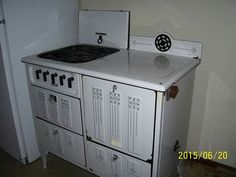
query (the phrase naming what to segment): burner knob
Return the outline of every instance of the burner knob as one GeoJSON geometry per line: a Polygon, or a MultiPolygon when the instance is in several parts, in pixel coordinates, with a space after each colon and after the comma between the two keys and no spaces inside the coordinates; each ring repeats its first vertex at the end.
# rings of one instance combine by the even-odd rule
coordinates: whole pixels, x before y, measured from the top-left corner
{"type": "Polygon", "coordinates": [[[64,74],[60,76],[59,77],[59,81],[61,86],[65,85],[64,84],[64,82],[63,82],[66,77],[64,74]]]}
{"type": "Polygon", "coordinates": [[[49,75],[49,71],[45,71],[44,73],[43,71],[43,79],[46,83],[47,79],[47,75],[49,75]]]}
{"type": "Polygon", "coordinates": [[[40,79],[40,75],[39,74],[43,72],[41,71],[43,70],[39,69],[35,71],[36,75],[36,79],[40,79]]]}
{"type": "Polygon", "coordinates": [[[52,74],[51,75],[51,80],[53,86],[55,83],[55,77],[57,77],[59,75],[56,73],[52,74]]]}
{"type": "Polygon", "coordinates": [[[71,78],[68,78],[67,82],[68,80],[68,88],[72,88],[72,81],[74,81],[74,77],[69,77],[71,78]]]}

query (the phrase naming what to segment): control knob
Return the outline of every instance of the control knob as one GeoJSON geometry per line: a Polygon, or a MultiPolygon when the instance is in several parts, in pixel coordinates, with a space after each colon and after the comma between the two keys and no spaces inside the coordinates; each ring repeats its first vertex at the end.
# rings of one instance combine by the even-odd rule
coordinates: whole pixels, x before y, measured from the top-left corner
{"type": "Polygon", "coordinates": [[[36,75],[36,79],[40,79],[40,75],[39,74],[43,72],[41,71],[43,70],[39,69],[35,71],[36,75]]]}
{"type": "Polygon", "coordinates": [[[57,77],[59,75],[56,73],[52,74],[51,75],[51,80],[53,86],[55,83],[55,77],[57,77]]]}
{"type": "Polygon", "coordinates": [[[45,71],[44,73],[43,71],[43,79],[46,83],[47,79],[47,75],[49,75],[49,71],[45,71]]]}
{"type": "Polygon", "coordinates": [[[63,73],[63,75],[60,75],[59,78],[60,85],[63,86],[64,84],[64,79],[66,79],[66,77],[63,73]]]}
{"type": "Polygon", "coordinates": [[[67,79],[68,83],[68,88],[72,88],[72,81],[74,81],[74,77],[72,75],[71,77],[67,79]]]}

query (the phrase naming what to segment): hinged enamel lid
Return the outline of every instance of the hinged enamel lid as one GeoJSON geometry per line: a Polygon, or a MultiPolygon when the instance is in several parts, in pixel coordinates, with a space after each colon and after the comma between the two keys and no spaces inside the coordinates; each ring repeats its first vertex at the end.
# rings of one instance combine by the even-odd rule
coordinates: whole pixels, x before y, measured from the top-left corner
{"type": "Polygon", "coordinates": [[[129,16],[130,16],[128,11],[109,11],[89,10],[83,10],[79,12],[79,42],[82,43],[87,44],[104,46],[127,49],[129,45],[129,16]]]}

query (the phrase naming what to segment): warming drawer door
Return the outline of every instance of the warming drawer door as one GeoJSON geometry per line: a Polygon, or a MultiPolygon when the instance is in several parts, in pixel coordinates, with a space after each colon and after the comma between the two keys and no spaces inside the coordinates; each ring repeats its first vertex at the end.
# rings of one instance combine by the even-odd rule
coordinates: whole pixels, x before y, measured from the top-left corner
{"type": "Polygon", "coordinates": [[[81,115],[81,109],[80,100],[75,98],[74,98],[54,92],[44,89],[33,86],[31,86],[32,94],[32,105],[34,112],[35,116],[46,120],[70,130],[74,131],[82,135],[83,134],[82,130],[81,115]]]}
{"type": "Polygon", "coordinates": [[[123,152],[131,154],[146,161],[147,160],[152,159],[152,150],[153,140],[154,124],[155,102],[155,92],[150,90],[140,88],[94,78],[90,77],[84,77],[83,79],[85,107],[85,116],[87,135],[93,141],[106,145],[123,152]]]}
{"type": "Polygon", "coordinates": [[[87,164],[89,170],[99,176],[106,177],[150,177],[151,173],[151,164],[148,163],[134,158],[118,152],[107,148],[92,142],[87,142],[88,152],[87,164]]]}

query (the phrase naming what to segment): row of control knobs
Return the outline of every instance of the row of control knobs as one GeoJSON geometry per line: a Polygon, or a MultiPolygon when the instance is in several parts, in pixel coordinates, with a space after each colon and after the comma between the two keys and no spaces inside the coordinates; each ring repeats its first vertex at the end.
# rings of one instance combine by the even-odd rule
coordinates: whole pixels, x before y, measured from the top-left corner
{"type": "MultiPolygon", "coordinates": [[[[48,77],[49,73],[49,71],[44,71],[43,73],[41,69],[39,69],[35,71],[36,75],[36,80],[37,78],[39,81],[40,78],[41,73],[43,77],[43,81],[47,82],[48,77]]],[[[59,83],[62,87],[64,84],[64,80],[66,79],[66,75],[62,74],[64,75],[60,75],[59,78],[59,83]]],[[[67,77],[68,88],[72,88],[72,82],[74,81],[74,77],[72,76],[68,78],[67,77]]],[[[55,78],[59,76],[58,75],[55,71],[55,73],[51,74],[51,84],[54,85],[55,85],[55,78]]]]}

